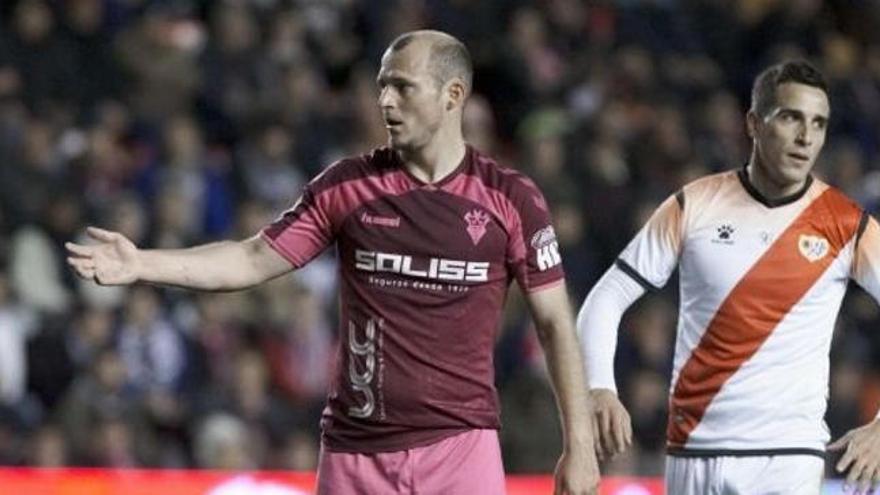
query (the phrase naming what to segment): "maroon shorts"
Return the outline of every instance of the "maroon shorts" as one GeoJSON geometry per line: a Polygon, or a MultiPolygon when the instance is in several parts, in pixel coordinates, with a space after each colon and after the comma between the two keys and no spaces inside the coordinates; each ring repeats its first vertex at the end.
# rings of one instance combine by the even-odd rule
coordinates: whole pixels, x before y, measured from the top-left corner
{"type": "Polygon", "coordinates": [[[324,495],[470,495],[505,495],[505,482],[497,430],[469,430],[430,445],[394,452],[367,454],[332,452],[322,448],[318,470],[317,495],[324,495]]]}

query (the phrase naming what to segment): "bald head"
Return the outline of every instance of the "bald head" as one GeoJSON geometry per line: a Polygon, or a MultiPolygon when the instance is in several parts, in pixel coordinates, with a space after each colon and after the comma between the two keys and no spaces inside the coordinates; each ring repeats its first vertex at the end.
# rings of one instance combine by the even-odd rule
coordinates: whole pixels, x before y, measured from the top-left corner
{"type": "Polygon", "coordinates": [[[419,30],[405,33],[396,38],[389,46],[387,52],[392,53],[402,51],[408,48],[425,50],[428,56],[427,67],[440,88],[456,76],[464,83],[466,92],[470,93],[472,85],[473,71],[470,55],[463,43],[456,38],[444,32],[433,30],[419,30]]]}

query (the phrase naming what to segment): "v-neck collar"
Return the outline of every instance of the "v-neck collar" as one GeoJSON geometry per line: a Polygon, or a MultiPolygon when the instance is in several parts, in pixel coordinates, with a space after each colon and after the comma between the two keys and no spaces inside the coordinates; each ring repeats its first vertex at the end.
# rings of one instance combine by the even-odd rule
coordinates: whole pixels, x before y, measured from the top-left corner
{"type": "Polygon", "coordinates": [[[393,152],[399,167],[405,176],[414,183],[417,187],[422,188],[439,189],[453,180],[465,170],[469,166],[473,159],[474,150],[469,144],[465,144],[465,153],[459,165],[438,181],[434,182],[427,182],[414,175],[405,165],[397,152],[393,152]]]}

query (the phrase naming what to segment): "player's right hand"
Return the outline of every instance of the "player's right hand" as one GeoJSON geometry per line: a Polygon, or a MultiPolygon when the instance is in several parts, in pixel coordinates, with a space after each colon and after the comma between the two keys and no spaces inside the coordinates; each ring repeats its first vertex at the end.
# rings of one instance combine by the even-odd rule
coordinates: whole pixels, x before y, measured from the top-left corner
{"type": "Polygon", "coordinates": [[[599,460],[608,460],[623,452],[632,445],[632,428],[630,415],[620,401],[614,391],[608,389],[599,388],[588,391],[592,407],[592,422],[596,455],[599,460]]]}
{"type": "Polygon", "coordinates": [[[135,245],[122,234],[94,227],[87,227],[87,235],[98,242],[94,244],[83,245],[70,242],[64,243],[68,253],[67,262],[76,272],[79,276],[87,280],[92,280],[102,285],[116,285],[131,284],[137,280],[138,270],[138,251],[135,245]]]}

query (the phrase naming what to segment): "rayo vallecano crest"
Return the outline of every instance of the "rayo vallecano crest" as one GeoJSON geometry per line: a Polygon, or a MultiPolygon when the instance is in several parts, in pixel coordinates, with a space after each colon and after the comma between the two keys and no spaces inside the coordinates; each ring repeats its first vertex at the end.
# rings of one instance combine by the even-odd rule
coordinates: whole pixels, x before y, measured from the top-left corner
{"type": "Polygon", "coordinates": [[[800,254],[806,258],[811,263],[819,260],[825,257],[829,251],[829,241],[823,237],[811,235],[805,235],[803,234],[799,236],[798,247],[800,254]]]}

